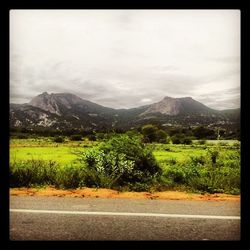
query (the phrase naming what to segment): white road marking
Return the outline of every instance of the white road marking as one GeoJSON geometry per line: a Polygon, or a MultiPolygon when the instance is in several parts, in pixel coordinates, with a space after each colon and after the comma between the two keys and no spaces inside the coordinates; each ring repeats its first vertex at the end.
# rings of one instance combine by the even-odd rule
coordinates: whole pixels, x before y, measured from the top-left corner
{"type": "Polygon", "coordinates": [[[183,218],[204,219],[214,219],[235,220],[240,220],[240,216],[226,216],[206,215],[200,215],[180,214],[170,214],[150,213],[139,213],[119,212],[103,212],[99,211],[95,212],[83,211],[73,211],[53,210],[40,210],[20,209],[10,209],[10,212],[25,213],[33,213],[54,214],[61,214],[82,215],[96,215],[117,216],[135,216],[152,217],[156,217],[177,218],[183,218]]]}

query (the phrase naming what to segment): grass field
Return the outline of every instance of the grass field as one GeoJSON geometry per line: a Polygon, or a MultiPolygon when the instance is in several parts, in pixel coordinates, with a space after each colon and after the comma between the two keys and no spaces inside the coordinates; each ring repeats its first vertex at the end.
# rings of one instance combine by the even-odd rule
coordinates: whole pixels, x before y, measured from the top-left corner
{"type": "MultiPolygon", "coordinates": [[[[77,157],[74,153],[75,149],[83,151],[89,148],[97,146],[100,142],[94,142],[86,140],[79,142],[74,142],[67,140],[63,143],[56,143],[50,138],[46,138],[32,139],[14,139],[10,141],[10,161],[17,160],[41,159],[46,160],[52,160],[57,162],[60,164],[67,164],[74,163],[77,157]]],[[[224,141],[208,140],[206,141],[206,145],[200,145],[196,143],[199,141],[195,140],[193,145],[180,145],[170,144],[153,144],[153,153],[159,163],[165,163],[171,160],[175,160],[179,162],[183,162],[184,161],[191,156],[201,156],[206,154],[208,148],[215,146],[221,143],[224,145],[220,147],[220,150],[225,152],[227,154],[231,154],[235,152],[238,148],[238,146],[232,147],[239,142],[236,140],[222,140],[224,141]]]]}
{"type": "MultiPolygon", "coordinates": [[[[196,190],[220,190],[218,191],[238,194],[240,182],[240,143],[234,140],[226,141],[209,141],[204,142],[194,141],[191,145],[169,144],[152,144],[148,145],[153,149],[153,154],[163,171],[162,180],[164,188],[175,187],[189,186],[196,190]],[[211,160],[215,151],[216,155],[216,167],[212,168],[211,160]],[[196,172],[200,175],[195,174],[196,172]]],[[[80,164],[75,153],[76,150],[83,152],[91,148],[97,147],[102,142],[93,142],[88,140],[77,142],[66,140],[62,143],[55,143],[52,138],[45,137],[41,138],[17,139],[10,139],[10,165],[13,166],[11,171],[17,175],[21,169],[25,168],[27,164],[38,162],[41,160],[44,162],[37,163],[36,169],[42,169],[46,162],[53,161],[57,167],[61,169],[59,179],[68,176],[67,184],[70,188],[70,180],[78,178],[74,177],[78,173],[76,167],[80,164]]],[[[27,166],[28,172],[34,170],[27,166]]],[[[27,173],[23,174],[24,178],[28,178],[27,173]]],[[[45,171],[51,171],[51,166],[45,171]]]]}

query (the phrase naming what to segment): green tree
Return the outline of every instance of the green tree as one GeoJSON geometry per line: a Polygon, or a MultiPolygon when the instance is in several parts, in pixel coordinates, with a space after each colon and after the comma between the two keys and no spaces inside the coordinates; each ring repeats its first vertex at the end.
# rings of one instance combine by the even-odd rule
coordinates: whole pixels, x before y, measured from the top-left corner
{"type": "Polygon", "coordinates": [[[164,130],[160,129],[161,130],[157,130],[156,133],[156,141],[162,143],[167,143],[167,140],[168,136],[166,132],[164,130]]]}
{"type": "Polygon", "coordinates": [[[157,141],[157,133],[158,129],[155,125],[149,124],[147,125],[146,125],[142,127],[142,131],[141,131],[144,137],[145,138],[151,142],[157,141]]]}
{"type": "Polygon", "coordinates": [[[205,139],[209,138],[216,137],[215,132],[214,130],[201,126],[198,127],[193,130],[193,132],[194,136],[198,139],[205,139]]]}

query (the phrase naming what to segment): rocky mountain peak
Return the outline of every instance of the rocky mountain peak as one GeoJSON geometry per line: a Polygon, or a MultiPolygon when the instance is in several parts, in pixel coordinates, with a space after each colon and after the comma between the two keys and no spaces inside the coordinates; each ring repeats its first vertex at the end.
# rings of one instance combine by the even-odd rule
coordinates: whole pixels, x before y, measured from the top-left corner
{"type": "Polygon", "coordinates": [[[141,115],[143,115],[151,113],[159,113],[169,115],[175,115],[179,114],[181,106],[179,99],[166,96],[160,102],[150,105],[148,109],[141,115]]]}

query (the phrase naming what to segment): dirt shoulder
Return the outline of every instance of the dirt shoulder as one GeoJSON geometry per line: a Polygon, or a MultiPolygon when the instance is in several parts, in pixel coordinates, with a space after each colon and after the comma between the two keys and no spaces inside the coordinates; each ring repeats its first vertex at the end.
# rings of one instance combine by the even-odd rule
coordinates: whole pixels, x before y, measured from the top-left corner
{"type": "Polygon", "coordinates": [[[231,201],[240,202],[240,195],[232,195],[216,193],[217,194],[205,194],[203,195],[199,194],[176,191],[168,191],[149,193],[151,192],[121,192],[109,189],[101,189],[103,188],[97,189],[92,188],[74,189],[66,190],[56,189],[52,187],[48,187],[44,188],[10,188],[10,195],[15,196],[46,196],[69,197],[94,198],[117,198],[140,199],[153,199],[176,200],[185,200],[218,201],[231,201]]]}

